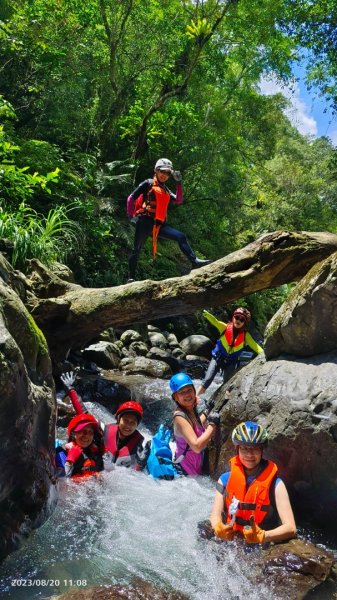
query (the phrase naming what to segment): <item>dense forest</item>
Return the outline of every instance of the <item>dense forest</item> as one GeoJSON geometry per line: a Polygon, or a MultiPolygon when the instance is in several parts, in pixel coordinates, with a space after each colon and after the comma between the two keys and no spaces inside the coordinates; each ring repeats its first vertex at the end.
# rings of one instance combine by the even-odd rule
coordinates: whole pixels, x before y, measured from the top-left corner
{"type": "MultiPolygon", "coordinates": [[[[28,258],[37,257],[47,264],[60,260],[72,267],[77,281],[86,286],[115,286],[126,282],[127,258],[132,247],[134,230],[126,217],[125,204],[127,195],[143,179],[151,176],[156,159],[165,155],[182,172],[185,196],[184,206],[171,209],[169,223],[186,232],[198,255],[215,260],[247,244],[265,232],[280,229],[337,232],[337,152],[328,138],[311,139],[300,134],[283,114],[286,101],[282,95],[267,97],[258,92],[260,79],[272,75],[287,83],[292,78],[292,67],[304,52],[308,56],[306,81],[327,98],[334,110],[337,106],[337,6],[334,0],[106,0],[0,0],[0,239],[6,239],[13,265],[24,270],[28,258]]],[[[157,259],[153,260],[149,243],[140,259],[140,276],[160,279],[189,272],[189,266],[176,244],[160,242],[157,259]]],[[[267,321],[288,291],[286,287],[248,299],[261,327],[267,321]]]]}

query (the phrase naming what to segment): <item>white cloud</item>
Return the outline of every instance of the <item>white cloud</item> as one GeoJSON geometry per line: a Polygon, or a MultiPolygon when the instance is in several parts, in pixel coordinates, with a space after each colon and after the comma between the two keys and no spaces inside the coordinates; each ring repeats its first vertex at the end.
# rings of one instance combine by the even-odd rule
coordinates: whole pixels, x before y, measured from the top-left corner
{"type": "Polygon", "coordinates": [[[290,102],[290,106],[286,108],[284,112],[290,121],[298,130],[303,135],[317,136],[318,132],[318,126],[316,121],[310,114],[310,108],[303,100],[300,96],[300,89],[298,83],[294,82],[292,86],[284,86],[279,83],[276,78],[270,78],[266,79],[262,78],[260,82],[259,87],[262,94],[267,95],[273,95],[277,93],[283,94],[290,102]]]}

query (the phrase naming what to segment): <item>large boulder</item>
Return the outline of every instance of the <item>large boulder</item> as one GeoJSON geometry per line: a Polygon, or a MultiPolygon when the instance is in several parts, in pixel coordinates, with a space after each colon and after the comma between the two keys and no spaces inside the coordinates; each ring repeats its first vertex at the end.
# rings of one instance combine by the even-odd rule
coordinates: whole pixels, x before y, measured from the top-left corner
{"type": "Polygon", "coordinates": [[[336,472],[337,456],[337,351],[310,358],[282,357],[266,362],[264,355],[260,355],[235,375],[230,381],[219,388],[215,395],[215,410],[221,410],[221,423],[223,444],[218,443],[217,452],[213,452],[211,463],[216,476],[228,469],[228,460],[233,453],[233,447],[229,437],[234,425],[243,420],[256,420],[267,428],[270,436],[270,441],[266,450],[266,456],[278,464],[281,477],[285,479],[296,513],[297,519],[303,520],[308,518],[313,525],[320,526],[337,532],[337,520],[331,518],[337,502],[336,472]]]}
{"type": "Polygon", "coordinates": [[[213,344],[209,338],[203,335],[192,334],[186,337],[180,342],[180,346],[183,351],[186,355],[194,355],[199,357],[203,357],[209,359],[211,358],[211,353],[213,346],[213,344]]]}
{"type": "Polygon", "coordinates": [[[271,320],[266,328],[264,349],[267,358],[272,358],[285,353],[298,356],[311,356],[337,349],[337,253],[334,253],[324,261],[315,265],[299,283],[279,310],[271,320]]]}
{"type": "Polygon", "coordinates": [[[141,374],[148,375],[151,377],[167,378],[172,374],[172,370],[168,364],[160,360],[156,360],[150,359],[142,356],[137,358],[129,357],[123,358],[120,362],[119,368],[124,372],[131,374],[141,374]]]}
{"type": "Polygon", "coordinates": [[[105,369],[111,369],[118,368],[122,354],[120,350],[114,343],[105,341],[100,341],[96,343],[89,346],[83,350],[82,356],[84,360],[92,361],[98,366],[105,369]]]}
{"type": "Polygon", "coordinates": [[[19,297],[9,285],[11,279],[16,277],[15,272],[0,254],[0,385],[1,389],[0,404],[0,432],[2,459],[2,466],[0,474],[0,559],[17,546],[21,536],[43,521],[56,498],[56,489],[54,476],[53,459],[56,407],[56,400],[49,353],[45,338],[25,308],[19,297]]]}

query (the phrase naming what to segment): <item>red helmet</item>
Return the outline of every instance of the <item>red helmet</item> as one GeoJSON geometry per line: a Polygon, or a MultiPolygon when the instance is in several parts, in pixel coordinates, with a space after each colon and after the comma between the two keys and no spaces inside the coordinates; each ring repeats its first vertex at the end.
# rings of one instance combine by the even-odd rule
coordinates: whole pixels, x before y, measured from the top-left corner
{"type": "Polygon", "coordinates": [[[138,420],[138,424],[140,422],[143,416],[143,409],[141,405],[137,402],[133,401],[127,401],[120,405],[115,414],[117,421],[119,421],[119,419],[122,415],[123,414],[127,412],[132,412],[136,414],[138,420]]]}
{"type": "Polygon", "coordinates": [[[236,316],[240,316],[244,318],[246,323],[247,323],[247,325],[251,318],[251,314],[249,310],[245,308],[241,307],[239,307],[234,310],[232,318],[236,316]]]}
{"type": "Polygon", "coordinates": [[[78,431],[88,425],[89,425],[95,429],[99,430],[99,424],[97,420],[93,415],[86,413],[82,413],[72,418],[68,425],[67,431],[69,439],[71,438],[71,434],[77,429],[78,431]]]}

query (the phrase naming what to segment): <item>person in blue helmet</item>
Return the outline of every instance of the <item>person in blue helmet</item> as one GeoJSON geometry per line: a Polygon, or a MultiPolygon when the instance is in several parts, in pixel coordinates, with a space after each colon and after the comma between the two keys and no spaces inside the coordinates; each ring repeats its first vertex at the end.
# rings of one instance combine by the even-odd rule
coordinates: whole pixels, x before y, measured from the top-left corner
{"type": "Polygon", "coordinates": [[[221,475],[216,485],[216,493],[210,519],[215,535],[219,538],[228,541],[233,540],[236,535],[242,535],[248,544],[262,544],[266,542],[277,542],[293,538],[296,534],[296,525],[287,490],[283,481],[279,478],[276,463],[263,458],[263,452],[268,440],[268,435],[266,429],[256,422],[246,421],[237,425],[232,432],[232,441],[236,450],[236,455],[230,459],[230,470],[221,475]]]}
{"type": "Polygon", "coordinates": [[[174,463],[178,464],[184,474],[191,476],[201,475],[203,473],[204,451],[213,436],[216,429],[220,422],[220,418],[218,413],[212,412],[210,414],[202,413],[200,416],[197,411],[197,398],[194,383],[188,374],[181,372],[176,374],[171,378],[169,383],[173,399],[176,403],[177,407],[173,415],[174,429],[174,433],[176,444],[176,450],[174,463]]]}

